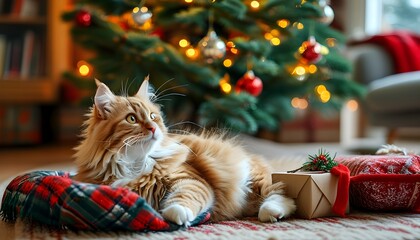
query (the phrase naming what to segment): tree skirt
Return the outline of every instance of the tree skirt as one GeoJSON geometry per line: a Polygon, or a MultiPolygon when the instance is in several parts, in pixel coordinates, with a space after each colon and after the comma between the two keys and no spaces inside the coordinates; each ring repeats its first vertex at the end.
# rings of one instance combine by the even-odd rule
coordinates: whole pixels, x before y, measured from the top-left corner
{"type": "Polygon", "coordinates": [[[180,230],[172,232],[151,232],[147,233],[119,232],[114,232],[110,233],[62,230],[51,229],[44,226],[18,221],[14,224],[7,224],[1,221],[0,230],[1,233],[6,232],[6,237],[21,239],[74,239],[109,238],[165,240],[170,239],[186,240],[205,239],[309,239],[313,240],[320,239],[361,239],[365,240],[376,239],[420,239],[420,215],[404,213],[394,214],[352,213],[346,218],[321,218],[309,220],[299,219],[286,219],[276,223],[261,223],[253,218],[242,220],[203,224],[186,230],[180,230]]]}

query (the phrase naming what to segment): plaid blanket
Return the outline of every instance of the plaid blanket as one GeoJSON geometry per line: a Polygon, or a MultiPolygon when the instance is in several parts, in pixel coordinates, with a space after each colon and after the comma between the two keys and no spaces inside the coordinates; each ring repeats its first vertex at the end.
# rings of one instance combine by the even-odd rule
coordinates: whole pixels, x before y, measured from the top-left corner
{"type": "MultiPolygon", "coordinates": [[[[72,180],[69,172],[55,171],[35,171],[17,177],[10,182],[4,193],[0,213],[4,221],[14,221],[18,218],[35,221],[39,223],[61,228],[66,228],[82,230],[93,230],[112,231],[117,230],[140,231],[173,231],[183,227],[167,221],[137,194],[125,188],[83,183],[72,180]]],[[[208,221],[211,214],[207,212],[200,215],[191,224],[197,225],[208,221]]]]}

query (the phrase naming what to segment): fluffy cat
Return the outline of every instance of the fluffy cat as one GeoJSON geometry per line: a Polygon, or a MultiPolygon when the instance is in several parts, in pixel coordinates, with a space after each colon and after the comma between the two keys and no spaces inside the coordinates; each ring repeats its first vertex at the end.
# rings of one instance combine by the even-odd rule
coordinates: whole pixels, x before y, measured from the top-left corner
{"type": "Polygon", "coordinates": [[[293,213],[296,207],[292,200],[284,196],[284,187],[282,183],[271,184],[271,174],[270,169],[263,159],[247,152],[233,139],[228,139],[218,134],[169,134],[158,105],[152,102],[153,94],[149,92],[148,79],[145,79],[135,96],[115,96],[104,83],[96,81],[97,89],[93,106],[88,114],[80,145],[76,147],[75,159],[78,169],[76,180],[92,183],[126,187],[137,192],[166,219],[175,223],[188,226],[191,221],[201,213],[208,210],[212,212],[211,220],[216,221],[234,219],[246,216],[257,216],[261,222],[276,221],[293,213]]]}

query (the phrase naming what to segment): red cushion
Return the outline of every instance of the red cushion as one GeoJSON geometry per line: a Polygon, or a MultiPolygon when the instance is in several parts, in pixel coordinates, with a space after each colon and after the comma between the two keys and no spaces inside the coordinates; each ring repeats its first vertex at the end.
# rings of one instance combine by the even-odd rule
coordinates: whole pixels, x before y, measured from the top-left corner
{"type": "Polygon", "coordinates": [[[420,156],[416,155],[409,155],[405,156],[395,155],[363,155],[359,156],[341,156],[334,159],[340,163],[347,166],[350,170],[351,177],[350,190],[350,204],[354,207],[377,211],[409,211],[420,212],[420,156]]]}

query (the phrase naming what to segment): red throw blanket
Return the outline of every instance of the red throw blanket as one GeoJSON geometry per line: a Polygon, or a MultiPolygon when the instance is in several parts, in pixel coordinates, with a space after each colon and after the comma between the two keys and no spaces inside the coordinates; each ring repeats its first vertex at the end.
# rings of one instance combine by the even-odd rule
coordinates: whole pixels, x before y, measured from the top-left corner
{"type": "MultiPolygon", "coordinates": [[[[69,173],[60,171],[35,171],[17,177],[10,182],[4,194],[0,212],[0,216],[6,221],[14,221],[18,218],[52,226],[81,230],[120,231],[173,231],[183,227],[167,221],[136,193],[121,187],[114,188],[109,186],[83,183],[72,180],[69,173]]],[[[205,212],[197,217],[191,224],[196,225],[206,222],[210,217],[210,212],[205,212]]]]}
{"type": "Polygon", "coordinates": [[[394,60],[395,72],[398,73],[416,71],[420,70],[420,36],[410,32],[404,31],[396,31],[394,32],[378,35],[373,36],[367,39],[353,44],[357,44],[368,43],[376,44],[382,47],[392,56],[394,60]]]}

